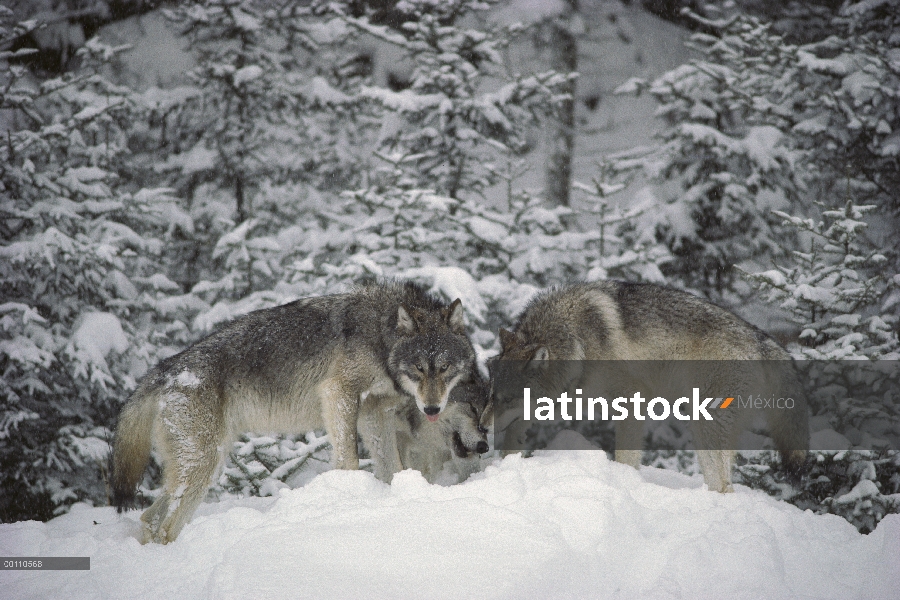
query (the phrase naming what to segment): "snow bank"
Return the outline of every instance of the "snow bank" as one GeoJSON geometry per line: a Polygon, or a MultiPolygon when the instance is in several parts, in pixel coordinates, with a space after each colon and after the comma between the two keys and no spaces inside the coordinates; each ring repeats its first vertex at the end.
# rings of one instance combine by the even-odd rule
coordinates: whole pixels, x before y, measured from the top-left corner
{"type": "Polygon", "coordinates": [[[556,451],[526,459],[514,454],[462,484],[448,487],[430,485],[415,471],[400,472],[389,487],[366,472],[328,471],[302,488],[282,491],[277,498],[228,499],[203,505],[176,542],[167,546],[137,544],[138,511],[117,518],[112,508],[79,508],[48,523],[26,522],[0,526],[0,555],[91,556],[91,571],[47,572],[6,571],[1,575],[6,598],[226,598],[249,597],[357,598],[768,598],[895,598],[900,568],[900,515],[889,515],[866,537],[838,516],[817,516],[738,485],[736,494],[723,495],[707,492],[699,479],[649,468],[639,471],[608,461],[601,451],[556,451]]]}

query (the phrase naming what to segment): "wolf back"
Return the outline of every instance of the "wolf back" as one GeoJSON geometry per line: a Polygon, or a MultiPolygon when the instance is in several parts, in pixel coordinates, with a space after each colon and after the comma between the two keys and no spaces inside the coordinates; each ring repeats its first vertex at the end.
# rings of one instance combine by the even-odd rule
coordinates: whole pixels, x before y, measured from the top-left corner
{"type": "Polygon", "coordinates": [[[135,488],[148,462],[151,445],[155,443],[163,462],[163,493],[143,515],[145,541],[173,541],[203,498],[234,437],[244,431],[303,432],[324,427],[330,435],[336,468],[358,469],[357,426],[359,412],[369,396],[394,398],[397,404],[411,400],[429,420],[440,418],[454,385],[467,379],[474,368],[474,351],[464,329],[463,312],[459,299],[447,306],[411,282],[366,285],[350,293],[301,300],[241,317],[180,353],[162,361],[147,374],[121,412],[111,455],[113,502],[121,510],[133,501],[135,488]]]}
{"type": "MultiPolygon", "coordinates": [[[[535,297],[519,317],[513,331],[500,330],[502,351],[498,359],[520,361],[524,364],[537,360],[583,361],[588,360],[670,361],[674,360],[791,361],[788,353],[763,332],[728,311],[688,293],[650,284],[603,281],[573,285],[548,291],[535,297]]],[[[809,438],[806,408],[787,417],[782,413],[768,413],[769,428],[785,462],[794,470],[803,461],[809,438]]],[[[731,491],[730,474],[734,451],[728,450],[704,450],[697,453],[709,489],[731,491]]],[[[640,421],[628,420],[616,424],[616,460],[636,467],[640,465],[641,451],[620,449],[620,440],[641,438],[643,429],[640,421]]],[[[695,435],[726,437],[710,441],[711,447],[728,448],[743,423],[726,423],[725,427],[712,428],[692,422],[695,435]]],[[[522,436],[527,426],[519,419],[509,430],[511,435],[522,436]]],[[[482,416],[483,426],[494,421],[493,403],[482,416]]],[[[786,384],[797,388],[795,380],[786,384]]]]}

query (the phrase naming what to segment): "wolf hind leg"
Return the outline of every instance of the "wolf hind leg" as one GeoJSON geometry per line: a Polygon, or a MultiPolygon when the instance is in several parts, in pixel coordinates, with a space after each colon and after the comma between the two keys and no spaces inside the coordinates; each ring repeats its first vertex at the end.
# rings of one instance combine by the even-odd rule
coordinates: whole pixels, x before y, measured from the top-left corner
{"type": "Polygon", "coordinates": [[[174,541],[205,497],[215,474],[224,459],[226,436],[221,423],[212,410],[193,410],[188,414],[175,403],[174,410],[171,405],[162,409],[158,437],[163,458],[163,492],[142,515],[142,543],[153,542],[164,544],[174,541]]]}
{"type": "Polygon", "coordinates": [[[165,544],[175,540],[205,497],[222,457],[214,445],[211,450],[207,449],[198,459],[196,463],[180,465],[171,470],[166,464],[164,491],[151,506],[142,514],[143,530],[142,543],[153,542],[165,544]]]}

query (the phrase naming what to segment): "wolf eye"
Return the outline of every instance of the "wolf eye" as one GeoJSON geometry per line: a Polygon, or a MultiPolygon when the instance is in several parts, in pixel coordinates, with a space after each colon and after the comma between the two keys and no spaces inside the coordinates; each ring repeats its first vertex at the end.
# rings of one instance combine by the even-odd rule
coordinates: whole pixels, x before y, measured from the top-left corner
{"type": "Polygon", "coordinates": [[[446,372],[449,368],[449,364],[445,363],[446,364],[442,364],[439,368],[440,372],[442,373],[446,372]]]}
{"type": "Polygon", "coordinates": [[[424,373],[424,367],[419,363],[417,363],[413,366],[415,366],[416,370],[420,372],[420,373],[424,373]]]}

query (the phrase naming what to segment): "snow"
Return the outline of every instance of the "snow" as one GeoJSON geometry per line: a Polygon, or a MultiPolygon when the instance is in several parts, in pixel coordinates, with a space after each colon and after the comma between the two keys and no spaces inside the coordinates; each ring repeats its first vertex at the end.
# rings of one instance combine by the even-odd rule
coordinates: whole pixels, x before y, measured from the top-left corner
{"type": "Polygon", "coordinates": [[[261,25],[257,18],[241,10],[234,10],[233,15],[235,23],[239,28],[249,32],[257,31],[261,25]]]}
{"type": "Polygon", "coordinates": [[[213,251],[213,258],[218,258],[228,251],[246,241],[249,231],[257,225],[259,219],[251,219],[242,223],[233,230],[221,237],[218,241],[213,251]]]}
{"type": "Polygon", "coordinates": [[[263,73],[263,69],[257,65],[250,65],[237,70],[234,74],[233,78],[235,86],[239,86],[259,78],[263,73]]]}
{"type": "Polygon", "coordinates": [[[752,127],[742,142],[744,148],[748,156],[759,165],[762,170],[773,170],[777,168],[778,164],[775,158],[777,155],[776,146],[783,136],[777,128],[769,126],[763,126],[759,127],[752,127]]]}
{"type": "Polygon", "coordinates": [[[75,331],[72,337],[73,344],[80,351],[86,353],[94,364],[105,364],[105,358],[112,350],[121,353],[128,349],[129,344],[118,317],[110,313],[102,312],[92,312],[84,315],[80,324],[75,331]]]}
{"type": "Polygon", "coordinates": [[[877,497],[880,493],[880,491],[874,482],[868,479],[861,479],[851,491],[835,499],[836,504],[853,504],[866,498],[877,497]]]}
{"type": "Polygon", "coordinates": [[[814,302],[819,302],[824,304],[833,302],[835,295],[831,289],[824,287],[815,287],[808,284],[799,284],[794,291],[794,296],[801,299],[814,302]]]}
{"type": "Polygon", "coordinates": [[[479,216],[473,216],[468,220],[468,224],[473,234],[482,239],[489,242],[502,245],[509,242],[509,233],[506,227],[498,223],[479,216]]]}
{"type": "Polygon", "coordinates": [[[350,97],[339,90],[330,85],[326,79],[320,76],[314,76],[309,85],[309,95],[314,99],[323,104],[328,104],[339,105],[350,101],[350,97]]]}
{"type": "Polygon", "coordinates": [[[91,459],[101,464],[108,459],[109,451],[109,444],[107,440],[99,438],[95,436],[81,437],[73,435],[68,438],[69,443],[76,448],[79,456],[91,459]]]}
{"type": "Polygon", "coordinates": [[[360,95],[380,102],[390,109],[401,112],[414,112],[438,106],[446,99],[442,94],[417,94],[408,88],[397,93],[383,88],[363,86],[360,91],[360,95]]]}
{"type": "Polygon", "coordinates": [[[900,515],[887,515],[872,533],[863,536],[841,517],[806,512],[739,485],[735,494],[709,493],[697,478],[645,467],[640,471],[610,461],[598,451],[546,451],[531,459],[512,455],[456,486],[429,485],[417,471],[403,471],[388,486],[364,471],[328,471],[299,489],[281,489],[274,498],[234,498],[203,504],[175,542],[166,546],[138,544],[139,511],[117,516],[112,508],[92,508],[77,504],[70,513],[44,524],[32,521],[0,525],[0,553],[7,556],[91,556],[91,571],[4,572],[4,596],[19,598],[233,598],[253,596],[324,598],[502,598],[525,597],[574,598],[893,598],[900,569],[900,515]]]}
{"type": "Polygon", "coordinates": [[[489,275],[478,281],[477,286],[482,296],[508,307],[510,315],[517,315],[521,313],[535,294],[539,292],[539,288],[527,283],[523,283],[512,280],[502,275],[489,275]]]}
{"type": "Polygon", "coordinates": [[[854,4],[846,5],[840,12],[845,15],[861,15],[877,8],[891,3],[893,0],[862,0],[862,1],[854,4]]]}
{"type": "Polygon", "coordinates": [[[881,154],[885,156],[893,156],[900,155],[900,130],[887,137],[882,144],[881,150],[881,154]]]}
{"type": "Polygon", "coordinates": [[[185,153],[174,155],[154,168],[160,171],[175,168],[179,169],[186,175],[190,175],[213,169],[217,166],[218,156],[215,151],[207,148],[201,142],[185,153]]]}
{"type": "MultiPolygon", "coordinates": [[[[6,302],[0,305],[0,316],[9,313],[21,312],[21,322],[26,325],[32,320],[38,322],[43,323],[47,320],[39,315],[36,309],[23,303],[13,302],[6,302]]],[[[8,322],[6,316],[0,319],[0,328],[7,330],[11,329],[12,325],[11,321],[8,322]]]]}
{"type": "Polygon", "coordinates": [[[0,353],[16,363],[31,365],[38,365],[48,368],[54,361],[54,356],[52,352],[38,347],[31,339],[22,335],[18,335],[11,340],[0,340],[0,353]]]}
{"type": "Polygon", "coordinates": [[[461,268],[455,267],[426,266],[407,270],[402,274],[403,278],[426,281],[432,286],[430,291],[437,294],[441,294],[450,300],[460,299],[465,313],[471,319],[483,324],[487,307],[478,289],[475,279],[467,272],[461,268]]]}
{"type": "Polygon", "coordinates": [[[797,54],[799,65],[810,70],[841,76],[847,75],[852,70],[852,65],[846,56],[842,55],[835,59],[821,59],[810,53],[799,49],[797,54]]]}
{"type": "Polygon", "coordinates": [[[774,287],[783,286],[787,283],[787,279],[784,274],[776,269],[772,269],[764,272],[759,273],[756,275],[774,287]]]}
{"type": "Polygon", "coordinates": [[[175,380],[178,385],[185,388],[197,388],[201,383],[201,381],[197,375],[191,371],[188,370],[184,370],[179,373],[175,380]]]}
{"type": "Polygon", "coordinates": [[[870,74],[863,71],[855,71],[842,80],[842,88],[850,94],[854,100],[855,106],[860,106],[871,101],[880,88],[880,84],[878,80],[870,74]]]}
{"type": "Polygon", "coordinates": [[[152,286],[155,290],[176,291],[180,289],[180,286],[176,283],[172,281],[165,275],[161,273],[156,273],[149,277],[145,278],[135,277],[135,281],[141,283],[145,283],[152,286]]]}

